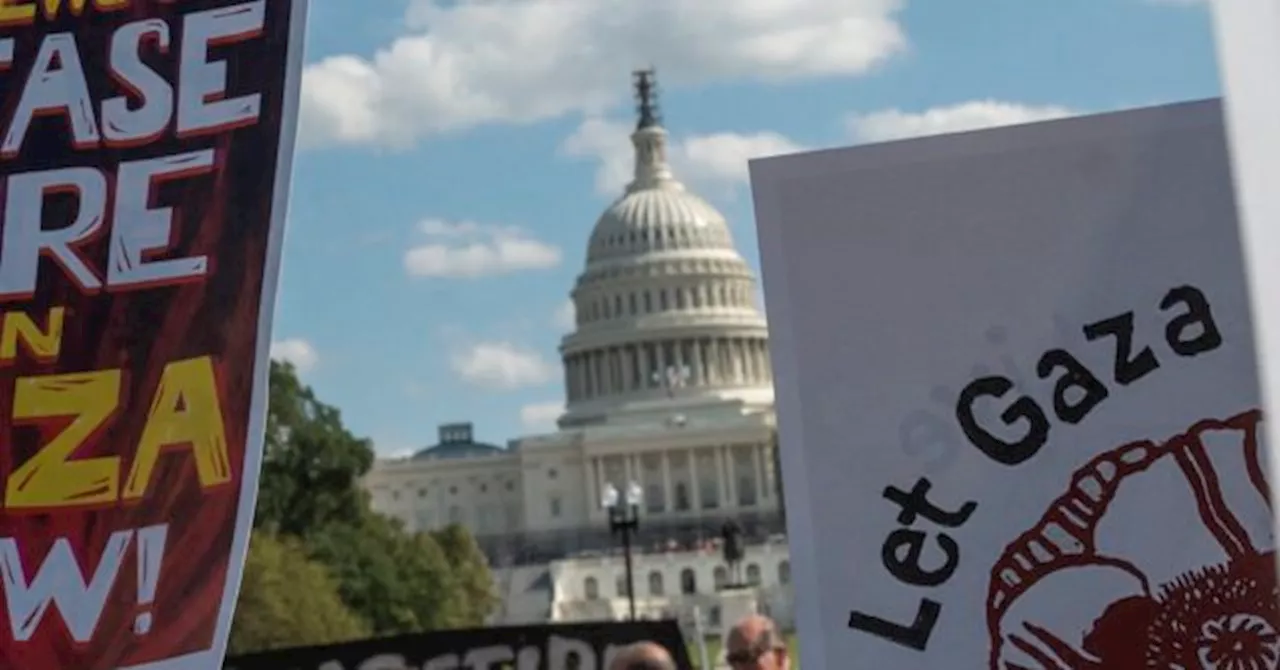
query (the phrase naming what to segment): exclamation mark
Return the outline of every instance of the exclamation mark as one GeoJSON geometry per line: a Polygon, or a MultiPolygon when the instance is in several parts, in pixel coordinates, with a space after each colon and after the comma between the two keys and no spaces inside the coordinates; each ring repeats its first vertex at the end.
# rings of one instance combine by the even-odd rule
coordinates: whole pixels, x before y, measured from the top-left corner
{"type": "Polygon", "coordinates": [[[141,635],[148,633],[152,626],[153,617],[150,608],[155,599],[162,565],[167,534],[167,524],[142,528],[137,531],[137,601],[140,610],[135,619],[134,633],[141,635]]]}

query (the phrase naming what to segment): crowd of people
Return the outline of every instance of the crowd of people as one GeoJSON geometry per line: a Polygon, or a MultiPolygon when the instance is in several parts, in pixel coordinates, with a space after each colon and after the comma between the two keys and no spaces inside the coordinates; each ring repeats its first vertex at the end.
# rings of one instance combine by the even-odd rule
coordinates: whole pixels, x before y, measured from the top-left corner
{"type": "MultiPolygon", "coordinates": [[[[731,629],[726,641],[725,661],[732,670],[788,670],[790,664],[789,651],[784,638],[775,623],[767,617],[758,614],[746,617],[731,629]]],[[[671,653],[663,646],[653,642],[636,642],[616,654],[608,670],[679,670],[671,653]]]]}

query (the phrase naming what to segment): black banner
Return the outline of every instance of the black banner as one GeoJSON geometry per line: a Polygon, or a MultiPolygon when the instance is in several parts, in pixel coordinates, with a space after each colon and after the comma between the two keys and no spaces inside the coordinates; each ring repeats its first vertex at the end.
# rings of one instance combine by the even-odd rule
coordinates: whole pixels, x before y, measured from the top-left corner
{"type": "Polygon", "coordinates": [[[359,641],[343,644],[285,649],[230,658],[224,663],[224,670],[605,670],[619,647],[638,641],[652,641],[667,647],[680,669],[692,668],[680,629],[675,621],[638,621],[464,629],[359,641]]]}

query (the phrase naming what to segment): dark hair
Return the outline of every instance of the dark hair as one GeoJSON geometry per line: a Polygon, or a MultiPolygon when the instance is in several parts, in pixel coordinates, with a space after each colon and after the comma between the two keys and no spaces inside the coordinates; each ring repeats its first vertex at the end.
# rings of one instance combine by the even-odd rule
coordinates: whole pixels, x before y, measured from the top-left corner
{"type": "Polygon", "coordinates": [[[677,670],[675,664],[671,661],[667,659],[641,658],[630,662],[623,666],[622,670],[677,670]]]}

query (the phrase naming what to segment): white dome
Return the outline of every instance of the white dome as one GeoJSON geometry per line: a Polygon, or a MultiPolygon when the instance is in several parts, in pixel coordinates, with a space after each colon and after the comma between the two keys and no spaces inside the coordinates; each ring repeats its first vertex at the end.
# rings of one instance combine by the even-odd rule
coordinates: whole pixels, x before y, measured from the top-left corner
{"type": "Polygon", "coordinates": [[[590,238],[587,254],[587,264],[629,256],[675,250],[716,250],[736,253],[728,224],[722,214],[704,200],[672,181],[628,192],[608,208],[599,219],[590,238]]]}
{"type": "Polygon", "coordinates": [[[765,318],[757,306],[755,275],[736,249],[726,218],[702,198],[688,191],[673,175],[666,161],[666,133],[642,106],[641,120],[631,138],[635,148],[635,179],[598,219],[588,244],[585,267],[572,292],[577,316],[576,329],[562,340],[567,406],[562,426],[624,421],[631,417],[682,414],[692,409],[732,406],[745,410],[769,408],[773,400],[765,318]]]}

